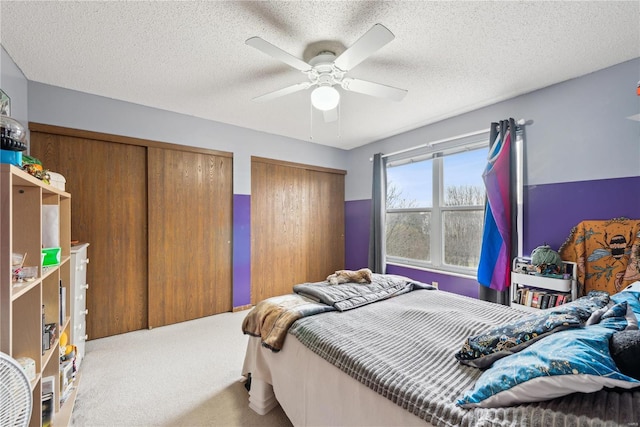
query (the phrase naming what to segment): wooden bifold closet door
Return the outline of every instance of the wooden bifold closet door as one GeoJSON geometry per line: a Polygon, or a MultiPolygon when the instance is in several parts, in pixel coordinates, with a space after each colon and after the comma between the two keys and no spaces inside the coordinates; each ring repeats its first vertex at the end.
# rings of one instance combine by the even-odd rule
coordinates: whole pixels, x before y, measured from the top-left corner
{"type": "Polygon", "coordinates": [[[139,171],[146,171],[146,148],[140,146],[111,143],[93,139],[37,132],[31,128],[30,154],[41,160],[46,168],[61,174],[66,177],[66,191],[72,195],[71,220],[71,238],[90,243],[89,257],[90,263],[87,269],[87,307],[86,326],[87,334],[90,339],[146,328],[148,304],[147,293],[147,220],[146,209],[147,191],[145,174],[139,171]]]}
{"type": "Polygon", "coordinates": [[[60,173],[66,177],[66,190],[72,194],[72,238],[90,243],[90,266],[87,270],[87,335],[92,339],[184,321],[231,310],[231,299],[232,159],[230,154],[105,134],[31,123],[31,155],[43,161],[46,168],[60,173]]]}
{"type": "Polygon", "coordinates": [[[325,280],[326,276],[344,267],[344,171],[252,157],[251,186],[251,299],[252,305],[268,297],[291,293],[293,285],[305,282],[325,280]]]}
{"type": "Polygon", "coordinates": [[[150,147],[148,151],[149,203],[149,327],[175,323],[231,310],[231,277],[232,201],[229,196],[232,191],[231,158],[150,147]]]}

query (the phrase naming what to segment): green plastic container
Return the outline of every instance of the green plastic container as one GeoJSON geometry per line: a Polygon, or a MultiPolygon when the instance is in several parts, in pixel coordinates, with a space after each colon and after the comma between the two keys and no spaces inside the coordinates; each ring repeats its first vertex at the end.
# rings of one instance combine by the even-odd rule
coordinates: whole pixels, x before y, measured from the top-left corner
{"type": "Polygon", "coordinates": [[[61,261],[61,247],[55,247],[51,248],[42,248],[42,266],[45,267],[50,266],[59,265],[61,261]]]}

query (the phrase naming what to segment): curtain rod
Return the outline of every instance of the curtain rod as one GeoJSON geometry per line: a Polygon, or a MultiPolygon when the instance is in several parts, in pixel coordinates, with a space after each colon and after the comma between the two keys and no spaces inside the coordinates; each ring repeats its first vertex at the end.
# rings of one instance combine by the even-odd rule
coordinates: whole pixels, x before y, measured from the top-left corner
{"type": "MultiPolygon", "coordinates": [[[[384,158],[411,151],[422,148],[429,147],[439,144],[456,140],[474,136],[479,135],[490,132],[491,128],[481,130],[472,132],[438,140],[408,148],[387,154],[382,155],[381,157],[384,158]]],[[[523,119],[516,120],[517,127],[524,126],[527,122],[523,119]]],[[[370,157],[370,161],[374,160],[370,157]]]]}

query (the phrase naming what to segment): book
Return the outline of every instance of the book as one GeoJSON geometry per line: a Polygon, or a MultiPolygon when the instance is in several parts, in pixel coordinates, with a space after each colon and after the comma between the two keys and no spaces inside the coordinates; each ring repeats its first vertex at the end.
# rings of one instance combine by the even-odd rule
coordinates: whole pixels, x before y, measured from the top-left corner
{"type": "Polygon", "coordinates": [[[519,289],[515,291],[515,294],[512,300],[513,303],[520,303],[521,299],[522,289],[519,289]]]}
{"type": "Polygon", "coordinates": [[[540,304],[540,308],[543,309],[547,309],[549,306],[550,294],[546,293],[545,292],[542,296],[542,300],[540,304]]]}
{"type": "Polygon", "coordinates": [[[526,305],[528,306],[532,306],[532,304],[533,294],[534,294],[532,290],[527,289],[526,305]]]}
{"type": "Polygon", "coordinates": [[[540,308],[540,302],[541,292],[537,291],[534,291],[533,294],[531,303],[531,307],[536,308],[540,308]]]}
{"type": "Polygon", "coordinates": [[[564,294],[558,294],[556,304],[555,306],[559,306],[563,304],[564,302],[564,294]]]}
{"type": "Polygon", "coordinates": [[[550,307],[554,307],[556,306],[556,302],[558,297],[558,294],[551,294],[549,300],[548,305],[549,309],[550,307]]]}

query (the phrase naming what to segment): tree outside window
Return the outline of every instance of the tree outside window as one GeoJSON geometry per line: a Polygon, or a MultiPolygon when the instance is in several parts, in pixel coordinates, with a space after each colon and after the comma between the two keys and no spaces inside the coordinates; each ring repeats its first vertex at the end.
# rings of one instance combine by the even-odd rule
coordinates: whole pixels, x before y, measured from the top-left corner
{"type": "Polygon", "coordinates": [[[488,150],[486,146],[480,149],[468,150],[444,155],[436,153],[429,158],[420,160],[410,159],[400,162],[391,162],[387,170],[386,229],[387,261],[393,263],[428,267],[448,271],[475,274],[479,260],[484,214],[485,193],[482,175],[486,162],[488,150]]]}

